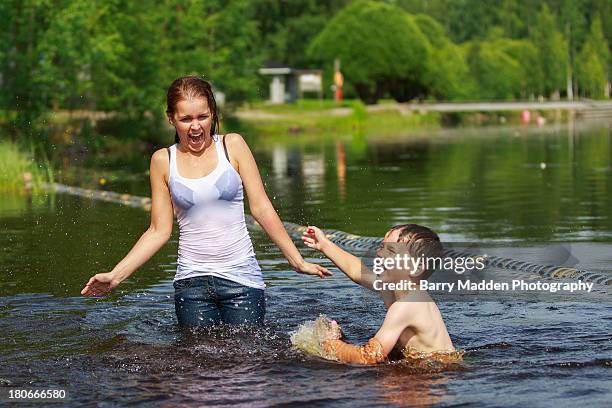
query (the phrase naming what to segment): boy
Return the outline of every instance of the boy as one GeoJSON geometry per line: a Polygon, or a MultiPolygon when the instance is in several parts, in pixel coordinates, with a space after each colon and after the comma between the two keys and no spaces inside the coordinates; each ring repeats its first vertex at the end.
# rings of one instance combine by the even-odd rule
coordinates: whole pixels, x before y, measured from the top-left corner
{"type": "MultiPolygon", "coordinates": [[[[385,283],[397,283],[400,279],[411,286],[409,290],[396,285],[400,289],[382,290],[381,295],[388,309],[384,322],[374,337],[370,339],[366,345],[357,346],[346,343],[340,339],[341,333],[336,323],[331,323],[334,330],[333,338],[323,340],[323,347],[327,353],[346,363],[375,364],[385,360],[396,345],[404,354],[419,355],[434,353],[451,353],[455,351],[440,312],[435,303],[428,293],[419,289],[419,281],[430,276],[433,271],[427,269],[426,262],[416,263],[407,263],[387,268],[383,271],[372,272],[362,264],[361,260],[340,248],[329,240],[319,228],[310,225],[301,238],[307,246],[321,252],[353,281],[366,287],[378,289],[385,283]],[[405,270],[405,265],[413,265],[405,270]]],[[[386,233],[382,244],[376,253],[377,258],[397,260],[401,252],[418,261],[418,257],[442,257],[442,247],[437,234],[425,227],[414,224],[406,224],[394,227],[386,233]]]]}

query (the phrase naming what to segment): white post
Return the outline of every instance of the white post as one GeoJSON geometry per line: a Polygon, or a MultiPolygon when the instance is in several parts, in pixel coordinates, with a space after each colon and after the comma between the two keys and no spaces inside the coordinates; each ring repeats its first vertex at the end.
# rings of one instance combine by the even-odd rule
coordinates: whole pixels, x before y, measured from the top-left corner
{"type": "Polygon", "coordinates": [[[270,102],[273,104],[283,104],[285,101],[285,85],[283,80],[280,75],[274,75],[270,84],[270,102]]]}

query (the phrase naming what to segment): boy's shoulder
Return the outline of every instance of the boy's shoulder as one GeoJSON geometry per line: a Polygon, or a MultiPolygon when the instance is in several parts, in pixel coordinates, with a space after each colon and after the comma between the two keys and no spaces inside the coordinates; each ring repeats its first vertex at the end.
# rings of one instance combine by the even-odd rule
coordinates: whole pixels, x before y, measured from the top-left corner
{"type": "Polygon", "coordinates": [[[414,302],[402,300],[397,300],[388,307],[386,316],[390,319],[397,320],[401,319],[405,323],[409,324],[413,319],[415,312],[418,313],[419,306],[414,302]]]}
{"type": "Polygon", "coordinates": [[[431,305],[436,303],[429,297],[425,298],[406,296],[396,300],[388,307],[387,316],[394,319],[401,319],[407,325],[414,325],[431,314],[431,305]]]}

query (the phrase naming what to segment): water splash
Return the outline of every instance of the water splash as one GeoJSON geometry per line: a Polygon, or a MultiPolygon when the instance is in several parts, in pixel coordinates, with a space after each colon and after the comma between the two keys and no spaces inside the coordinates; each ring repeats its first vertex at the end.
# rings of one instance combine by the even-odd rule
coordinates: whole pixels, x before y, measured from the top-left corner
{"type": "Polygon", "coordinates": [[[298,349],[308,354],[330,360],[334,360],[334,357],[324,351],[322,344],[324,340],[333,338],[334,334],[334,330],[332,328],[332,320],[322,314],[316,319],[317,320],[304,322],[295,332],[292,332],[290,338],[293,346],[298,349]]]}

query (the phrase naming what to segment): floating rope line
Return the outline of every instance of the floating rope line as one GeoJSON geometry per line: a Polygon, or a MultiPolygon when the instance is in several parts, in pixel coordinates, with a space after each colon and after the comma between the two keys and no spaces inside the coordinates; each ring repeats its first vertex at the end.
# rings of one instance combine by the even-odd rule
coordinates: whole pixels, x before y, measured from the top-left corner
{"type": "MultiPolygon", "coordinates": [[[[446,248],[443,256],[452,257],[483,257],[487,265],[503,269],[538,274],[543,277],[553,279],[572,279],[604,285],[612,285],[612,276],[573,268],[555,265],[545,265],[496,256],[477,254],[450,248],[446,248]]],[[[42,188],[47,190],[74,195],[100,201],[118,203],[147,211],[151,211],[151,198],[107,191],[86,189],[57,183],[43,183],[42,188]]],[[[345,249],[363,252],[371,251],[380,245],[383,239],[375,237],[368,237],[352,234],[337,230],[323,230],[330,240],[345,249]]],[[[308,227],[288,222],[282,222],[289,234],[298,239],[308,227]]],[[[247,224],[261,228],[252,216],[245,214],[247,224]]]]}
{"type": "MultiPolygon", "coordinates": [[[[460,257],[479,257],[483,258],[487,265],[503,269],[538,274],[543,277],[553,279],[573,279],[605,285],[612,285],[612,276],[568,267],[548,264],[546,265],[521,261],[515,259],[489,255],[485,255],[449,248],[444,248],[444,257],[451,257],[455,258],[460,257]]],[[[366,252],[375,249],[382,242],[382,238],[360,236],[337,230],[325,230],[327,237],[333,242],[347,250],[354,250],[366,252]]],[[[308,228],[288,222],[284,222],[285,228],[295,237],[300,236],[308,228]]]]}
{"type": "Polygon", "coordinates": [[[41,187],[44,189],[67,194],[88,198],[93,200],[117,203],[136,208],[140,208],[146,211],[151,211],[151,199],[147,197],[141,197],[128,194],[120,194],[112,191],[94,190],[77,187],[56,183],[42,183],[41,187]]]}

